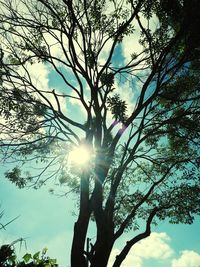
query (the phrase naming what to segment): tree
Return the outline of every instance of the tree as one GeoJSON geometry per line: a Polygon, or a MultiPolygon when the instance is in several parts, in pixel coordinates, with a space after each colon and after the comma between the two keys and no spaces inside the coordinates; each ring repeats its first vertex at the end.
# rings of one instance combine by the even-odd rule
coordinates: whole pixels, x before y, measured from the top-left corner
{"type": "Polygon", "coordinates": [[[115,260],[113,267],[120,266],[134,244],[150,235],[152,224],[167,219],[172,223],[192,223],[195,215],[200,213],[200,194],[198,173],[199,159],[198,150],[199,128],[198,120],[199,114],[199,33],[194,26],[199,23],[199,1],[141,0],[113,1],[103,0],[98,1],[54,0],[23,0],[7,1],[1,0],[0,30],[1,34],[1,91],[0,95],[1,109],[1,137],[0,146],[3,160],[17,162],[16,166],[6,173],[6,177],[19,187],[30,186],[37,188],[54,179],[67,186],[68,190],[78,195],[78,215],[75,225],[71,253],[71,267],[91,266],[106,267],[114,243],[128,230],[132,233],[132,238],[128,240],[115,260]],[[69,162],[70,152],[75,147],[85,149],[90,152],[90,160],[81,166],[69,162]],[[96,223],[96,240],[86,252],[85,245],[91,219],[96,223]],[[48,84],[35,79],[38,65],[49,71],[52,89],[48,84]],[[123,49],[128,39],[134,50],[127,58],[128,51],[123,49]],[[131,102],[123,98],[123,94],[131,91],[135,95],[131,102]],[[38,165],[38,172],[28,170],[30,163],[34,166],[38,165]]]}

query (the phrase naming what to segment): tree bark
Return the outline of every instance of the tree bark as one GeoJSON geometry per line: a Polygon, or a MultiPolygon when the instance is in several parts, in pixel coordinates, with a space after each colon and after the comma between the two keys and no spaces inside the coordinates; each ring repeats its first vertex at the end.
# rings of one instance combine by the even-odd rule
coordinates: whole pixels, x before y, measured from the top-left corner
{"type": "MultiPolygon", "coordinates": [[[[109,258],[113,245],[113,228],[108,229],[108,227],[106,227],[107,229],[102,232],[97,239],[95,246],[95,252],[91,261],[91,267],[107,267],[108,262],[109,258]]],[[[105,228],[105,225],[104,226],[105,228]]]]}
{"type": "Polygon", "coordinates": [[[85,243],[88,227],[90,215],[89,200],[89,178],[87,174],[88,173],[83,173],[82,178],[81,176],[80,195],[80,205],[79,216],[77,221],[74,226],[74,232],[72,244],[71,255],[71,267],[87,267],[87,263],[84,249],[85,243]]]}
{"type": "Polygon", "coordinates": [[[84,255],[84,248],[87,231],[89,219],[87,218],[80,218],[75,224],[74,229],[74,233],[72,245],[71,254],[71,267],[87,267],[87,263],[86,258],[84,255]]]}

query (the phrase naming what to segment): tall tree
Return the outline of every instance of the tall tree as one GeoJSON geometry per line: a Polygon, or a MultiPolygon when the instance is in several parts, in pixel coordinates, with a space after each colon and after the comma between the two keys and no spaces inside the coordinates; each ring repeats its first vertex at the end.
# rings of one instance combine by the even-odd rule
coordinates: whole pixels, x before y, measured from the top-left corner
{"type": "Polygon", "coordinates": [[[0,143],[2,159],[18,163],[14,168],[6,173],[7,178],[20,187],[33,186],[37,188],[53,179],[57,180],[78,196],[78,215],[75,225],[71,253],[71,267],[86,267],[88,262],[91,267],[106,267],[114,243],[128,230],[132,236],[126,243],[114,262],[113,267],[120,266],[132,247],[139,241],[151,234],[151,225],[167,218],[171,223],[192,223],[195,215],[200,213],[200,193],[198,172],[199,158],[198,152],[199,126],[198,122],[199,112],[199,33],[194,26],[199,22],[199,1],[163,0],[131,0],[125,1],[109,0],[60,0],[0,0],[0,33],[1,42],[0,63],[1,138],[0,143]],[[96,226],[96,239],[87,252],[85,248],[90,219],[94,221],[96,226]],[[89,160],[84,153],[78,160],[85,164],[79,165],[69,159],[75,146],[79,154],[82,148],[90,154],[89,160]],[[39,69],[43,71],[46,80],[42,81],[38,73],[39,69]],[[33,173],[28,169],[30,165],[39,167],[33,173]],[[129,93],[127,99],[122,98],[129,93]]]}

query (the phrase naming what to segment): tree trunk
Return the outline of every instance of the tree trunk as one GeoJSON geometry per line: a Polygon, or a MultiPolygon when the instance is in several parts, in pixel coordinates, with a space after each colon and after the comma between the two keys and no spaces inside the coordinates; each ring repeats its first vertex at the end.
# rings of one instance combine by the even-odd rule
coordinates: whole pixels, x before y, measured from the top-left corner
{"type": "Polygon", "coordinates": [[[95,246],[95,253],[91,261],[91,267],[107,267],[108,261],[113,245],[113,241],[111,240],[109,240],[109,236],[104,236],[101,240],[97,240],[97,242],[95,246]]]}
{"type": "Polygon", "coordinates": [[[87,263],[86,258],[84,254],[84,248],[86,237],[89,219],[90,218],[82,218],[77,221],[74,226],[74,233],[72,245],[71,254],[71,267],[87,267],[87,263]]]}
{"type": "Polygon", "coordinates": [[[80,205],[79,216],[77,221],[74,226],[74,232],[72,245],[71,254],[71,267],[87,267],[87,263],[84,250],[85,243],[88,227],[90,215],[89,202],[89,178],[87,174],[88,173],[83,173],[82,178],[81,176],[80,195],[80,205]]]}
{"type": "Polygon", "coordinates": [[[102,222],[101,226],[99,225],[97,229],[97,238],[96,242],[94,246],[94,252],[93,256],[91,260],[91,267],[107,267],[108,261],[114,242],[114,225],[108,222],[105,218],[102,218],[102,222]]]}

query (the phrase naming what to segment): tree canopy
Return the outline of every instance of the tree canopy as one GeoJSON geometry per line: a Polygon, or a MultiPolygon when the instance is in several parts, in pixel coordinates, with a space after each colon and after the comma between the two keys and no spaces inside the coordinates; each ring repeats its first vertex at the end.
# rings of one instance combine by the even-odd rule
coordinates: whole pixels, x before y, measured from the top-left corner
{"type": "Polygon", "coordinates": [[[89,262],[90,266],[105,267],[114,244],[128,229],[133,237],[125,243],[124,247],[116,258],[113,267],[120,266],[133,245],[151,234],[151,225],[165,219],[172,223],[193,223],[194,215],[200,212],[200,192],[198,171],[199,163],[199,47],[200,35],[195,26],[200,20],[198,12],[200,3],[196,0],[131,0],[124,1],[112,0],[80,0],[13,0],[0,0],[0,38],[1,42],[0,55],[0,145],[2,160],[16,165],[4,175],[19,187],[32,186],[37,188],[53,181],[66,187],[66,194],[70,192],[78,197],[78,216],[75,224],[71,255],[71,267],[84,266],[89,262]],[[74,147],[83,147],[90,153],[90,159],[82,165],[70,162],[70,154],[74,147]],[[97,234],[94,244],[86,251],[85,246],[90,220],[95,221],[97,234]],[[32,170],[33,165],[37,170],[32,170]]]}

